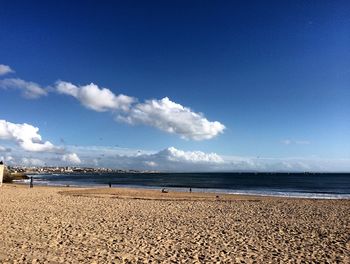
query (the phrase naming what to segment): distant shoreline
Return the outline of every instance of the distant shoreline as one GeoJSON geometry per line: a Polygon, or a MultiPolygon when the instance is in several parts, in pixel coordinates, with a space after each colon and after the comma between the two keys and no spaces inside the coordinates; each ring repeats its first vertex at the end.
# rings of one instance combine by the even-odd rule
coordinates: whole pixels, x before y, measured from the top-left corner
{"type": "MultiPolygon", "coordinates": [[[[51,174],[27,174],[33,177],[34,185],[67,186],[89,188],[101,188],[110,187],[145,189],[151,189],[158,190],[163,188],[167,188],[177,192],[187,192],[191,188],[193,192],[246,195],[284,197],[320,199],[350,199],[350,174],[300,174],[244,173],[156,173],[156,174],[144,173],[56,173],[51,174]]],[[[28,183],[28,179],[16,181],[28,183]]]]}
{"type": "MultiPolygon", "coordinates": [[[[290,199],[313,200],[339,200],[350,201],[350,196],[348,197],[333,198],[316,196],[312,197],[308,196],[271,195],[263,194],[235,192],[224,192],[224,190],[215,190],[209,189],[207,190],[192,188],[190,193],[189,188],[171,188],[155,187],[135,186],[115,186],[111,188],[107,188],[106,186],[97,185],[93,186],[83,185],[78,186],[74,185],[45,185],[35,184],[33,188],[42,188],[63,189],[62,193],[72,194],[84,196],[95,196],[92,194],[104,194],[104,196],[116,195],[122,193],[124,197],[127,192],[136,195],[135,199],[141,199],[140,193],[147,194],[145,199],[152,199],[152,197],[162,197],[168,199],[172,199],[179,198],[178,199],[199,197],[204,198],[212,198],[218,196],[222,202],[222,200],[234,200],[243,198],[246,199],[290,199]],[[164,189],[168,192],[160,196],[157,195],[164,189]]],[[[14,183],[4,183],[9,185],[21,187],[29,186],[29,184],[27,183],[12,182],[14,183]]],[[[129,193],[126,197],[133,198],[129,193]]]]}

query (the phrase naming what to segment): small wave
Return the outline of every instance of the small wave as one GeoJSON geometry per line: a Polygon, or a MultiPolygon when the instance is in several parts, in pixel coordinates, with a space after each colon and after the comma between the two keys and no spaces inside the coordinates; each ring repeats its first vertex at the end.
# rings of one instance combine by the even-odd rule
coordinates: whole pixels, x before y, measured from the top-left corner
{"type": "Polygon", "coordinates": [[[30,181],[30,179],[20,179],[16,180],[13,180],[14,183],[29,183],[30,181]]]}
{"type": "Polygon", "coordinates": [[[346,194],[324,193],[313,193],[293,192],[289,192],[261,191],[242,191],[224,190],[226,191],[220,190],[214,190],[215,193],[220,193],[231,194],[242,195],[263,196],[276,197],[297,198],[318,199],[350,199],[350,194],[346,194]]]}

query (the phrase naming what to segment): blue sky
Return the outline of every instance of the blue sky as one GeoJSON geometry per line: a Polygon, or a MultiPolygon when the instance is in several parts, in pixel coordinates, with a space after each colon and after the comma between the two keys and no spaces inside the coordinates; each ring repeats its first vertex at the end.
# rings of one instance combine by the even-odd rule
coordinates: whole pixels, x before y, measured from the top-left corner
{"type": "Polygon", "coordinates": [[[349,14],[350,4],[346,1],[254,1],[147,1],[123,1],[112,3],[108,1],[61,1],[55,4],[42,1],[1,1],[0,18],[0,63],[13,69],[0,71],[0,119],[7,132],[0,135],[0,157],[14,164],[29,164],[31,159],[43,164],[68,164],[74,153],[80,159],[76,164],[115,167],[133,167],[149,169],[174,169],[172,162],[178,162],[175,167],[180,169],[225,170],[350,170],[350,23],[349,14]],[[40,141],[35,133],[25,139],[14,135],[14,130],[9,131],[9,124],[14,124],[19,131],[23,131],[23,122],[39,129],[40,141]],[[68,83],[76,88],[74,94],[66,92],[68,83]],[[29,82],[35,83],[38,89],[30,90],[29,82]],[[120,94],[126,95],[132,102],[119,98],[120,94]],[[32,147],[24,147],[22,143],[27,139],[32,147]],[[42,147],[46,140],[54,147],[42,147]],[[128,162],[120,158],[129,155],[128,162]],[[185,107],[182,111],[171,107],[185,107]],[[110,98],[102,89],[108,89],[110,98]],[[167,97],[170,103],[161,100],[167,97]]]}

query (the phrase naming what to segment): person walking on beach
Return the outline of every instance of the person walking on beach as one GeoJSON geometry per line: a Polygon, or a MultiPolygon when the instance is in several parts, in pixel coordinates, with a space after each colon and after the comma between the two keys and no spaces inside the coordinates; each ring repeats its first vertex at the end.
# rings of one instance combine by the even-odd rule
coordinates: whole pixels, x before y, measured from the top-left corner
{"type": "Polygon", "coordinates": [[[33,176],[31,176],[30,179],[30,188],[33,188],[33,176]]]}

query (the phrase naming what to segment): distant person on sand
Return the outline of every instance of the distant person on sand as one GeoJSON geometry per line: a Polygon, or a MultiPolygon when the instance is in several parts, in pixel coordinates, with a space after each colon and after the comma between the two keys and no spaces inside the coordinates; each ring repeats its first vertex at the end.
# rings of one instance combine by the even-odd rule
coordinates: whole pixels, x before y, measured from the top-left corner
{"type": "Polygon", "coordinates": [[[190,186],[189,191],[191,194],[192,192],[192,188],[190,186]]]}
{"type": "Polygon", "coordinates": [[[113,187],[112,186],[112,183],[111,182],[107,183],[109,184],[109,188],[113,187]]]}
{"type": "Polygon", "coordinates": [[[30,188],[33,188],[33,176],[31,176],[30,179],[30,188]]]}

